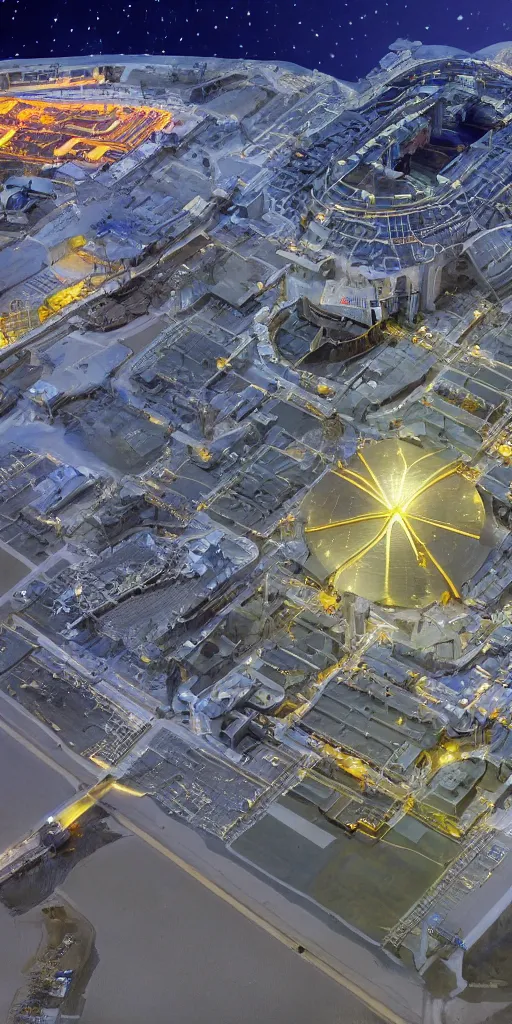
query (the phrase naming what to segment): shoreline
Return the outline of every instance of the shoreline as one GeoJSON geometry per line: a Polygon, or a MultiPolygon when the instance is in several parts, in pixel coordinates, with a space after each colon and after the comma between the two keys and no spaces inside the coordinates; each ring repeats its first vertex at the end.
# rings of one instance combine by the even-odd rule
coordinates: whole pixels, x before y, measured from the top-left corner
{"type": "Polygon", "coordinates": [[[23,1015],[27,1007],[37,1005],[43,1008],[59,1008],[67,1014],[81,1016],[85,999],[85,991],[95,964],[91,964],[95,948],[95,929],[91,922],[67,900],[64,894],[58,893],[58,902],[53,898],[37,908],[40,927],[40,936],[37,948],[22,970],[23,978],[13,997],[7,1018],[8,1024],[15,1024],[24,1019],[23,1015]],[[71,983],[64,996],[53,994],[52,983],[56,972],[72,971],[71,983]]]}

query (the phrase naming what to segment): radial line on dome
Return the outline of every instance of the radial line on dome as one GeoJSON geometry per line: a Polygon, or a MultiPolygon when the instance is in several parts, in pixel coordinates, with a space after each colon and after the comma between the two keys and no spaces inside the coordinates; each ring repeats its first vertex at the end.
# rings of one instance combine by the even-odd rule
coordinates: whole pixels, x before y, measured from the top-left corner
{"type": "Polygon", "coordinates": [[[421,545],[422,548],[432,563],[446,581],[453,595],[459,600],[461,596],[456,586],[437,560],[427,546],[416,533],[411,525],[409,524],[410,531],[416,542],[421,545]]]}
{"type": "Polygon", "coordinates": [[[382,497],[387,506],[390,507],[391,503],[382,486],[366,460],[360,451],[358,453],[358,457],[365,467],[370,475],[382,497]]]}
{"type": "Polygon", "coordinates": [[[305,528],[305,532],[310,533],[381,519],[385,521],[375,537],[363,545],[336,570],[332,578],[334,586],[341,573],[361,561],[381,540],[385,538],[385,596],[390,599],[389,589],[392,552],[392,530],[395,523],[399,523],[406,536],[418,563],[426,567],[426,557],[443,577],[454,597],[461,598],[456,586],[408,520],[426,524],[476,540],[480,540],[480,535],[424,516],[415,515],[406,511],[414,501],[427,491],[457,472],[459,460],[454,460],[435,472],[423,482],[403,504],[403,494],[408,471],[420,462],[437,454],[437,450],[426,453],[408,466],[402,449],[398,449],[404,466],[396,492],[396,501],[392,504],[377,477],[362,454],[357,453],[372,480],[344,466],[340,471],[332,470],[340,478],[357,488],[383,506],[387,511],[361,514],[347,519],[305,528]]]}
{"type": "Polygon", "coordinates": [[[407,500],[404,505],[402,510],[404,514],[412,503],[424,493],[429,490],[443,480],[455,474],[460,460],[453,460],[453,462],[448,464],[443,471],[437,471],[420,486],[407,500]]]}
{"type": "Polygon", "coordinates": [[[389,524],[389,517],[384,525],[373,540],[365,544],[348,559],[338,567],[334,575],[333,581],[333,585],[335,585],[338,577],[341,573],[362,559],[372,548],[376,546],[385,534],[389,524]]]}
{"type": "Polygon", "coordinates": [[[415,515],[411,513],[407,513],[406,518],[421,522],[452,532],[474,539],[479,540],[480,538],[480,534],[476,534],[445,523],[429,519],[430,518],[415,515]]]}
{"type": "Polygon", "coordinates": [[[416,559],[418,560],[418,550],[416,546],[415,542],[413,538],[412,531],[408,525],[406,520],[404,516],[400,515],[399,514],[398,518],[404,532],[405,533],[414,553],[416,559]]]}
{"type": "Polygon", "coordinates": [[[403,492],[405,481],[409,467],[408,466],[405,457],[401,448],[397,449],[399,454],[402,459],[404,466],[400,483],[398,490],[397,500],[397,504],[400,505],[403,497],[403,492]]]}
{"type": "Polygon", "coordinates": [[[389,507],[385,501],[379,497],[377,493],[369,489],[370,487],[369,483],[362,477],[358,474],[355,475],[361,480],[363,480],[366,486],[364,486],[356,480],[352,479],[349,474],[353,471],[345,470],[341,471],[333,470],[334,473],[342,479],[358,488],[380,504],[389,509],[389,507]]]}
{"type": "Polygon", "coordinates": [[[395,521],[394,515],[387,523],[386,534],[385,568],[384,592],[386,600],[390,600],[389,589],[390,561],[391,557],[391,535],[393,526],[395,521]]]}
{"type": "Polygon", "coordinates": [[[331,523],[323,524],[315,526],[305,526],[305,533],[312,533],[340,527],[354,523],[370,521],[374,519],[388,518],[388,512],[379,512],[375,513],[362,514],[348,519],[336,521],[331,523]]]}

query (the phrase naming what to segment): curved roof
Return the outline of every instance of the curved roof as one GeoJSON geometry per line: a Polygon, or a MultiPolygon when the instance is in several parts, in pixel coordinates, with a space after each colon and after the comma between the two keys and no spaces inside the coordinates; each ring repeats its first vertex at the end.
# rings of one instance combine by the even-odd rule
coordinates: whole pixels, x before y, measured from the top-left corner
{"type": "Polygon", "coordinates": [[[497,84],[509,93],[510,83],[507,72],[512,56],[504,51],[498,67],[456,49],[428,45],[414,50],[414,68],[402,72],[373,93],[359,115],[367,118],[366,126],[354,137],[351,146],[332,154],[327,175],[318,177],[313,192],[328,240],[329,252],[341,255],[368,277],[386,277],[416,265],[429,263],[442,251],[465,241],[475,230],[476,225],[486,225],[499,219],[499,202],[505,186],[512,178],[511,138],[512,126],[507,123],[489,136],[489,146],[468,145],[442,171],[437,182],[427,186],[409,175],[393,182],[384,171],[381,158],[392,143],[402,144],[408,136],[419,139],[429,120],[434,103],[445,96],[447,63],[451,64],[449,76],[464,74],[481,76],[486,82],[486,90],[494,93],[497,84]],[[390,85],[399,93],[394,98],[387,95],[390,85]],[[430,87],[427,93],[421,91],[426,84],[430,87]]]}
{"type": "Polygon", "coordinates": [[[367,446],[345,465],[324,475],[303,502],[306,538],[312,557],[307,565],[322,578],[329,577],[338,593],[352,592],[375,602],[398,607],[420,607],[449,596],[460,599],[462,584],[471,578],[483,562],[489,550],[480,540],[485,518],[484,505],[476,487],[460,473],[460,463],[452,451],[437,447],[421,448],[415,444],[397,439],[389,439],[367,446]]]}

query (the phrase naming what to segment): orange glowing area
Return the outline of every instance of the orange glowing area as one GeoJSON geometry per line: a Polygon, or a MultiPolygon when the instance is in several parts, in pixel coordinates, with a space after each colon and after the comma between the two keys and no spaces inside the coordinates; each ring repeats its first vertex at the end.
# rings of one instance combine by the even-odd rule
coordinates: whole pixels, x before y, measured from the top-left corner
{"type": "Polygon", "coordinates": [[[172,127],[172,115],[168,111],[146,106],[137,107],[95,102],[58,102],[50,100],[23,99],[11,96],[0,96],[0,159],[17,159],[33,162],[45,163],[75,161],[100,164],[117,160],[149,139],[153,132],[172,127]]]}
{"type": "Polygon", "coordinates": [[[53,80],[46,80],[33,82],[27,81],[23,81],[23,93],[42,91],[46,92],[53,89],[57,90],[62,90],[66,88],[78,88],[98,85],[105,83],[105,76],[98,69],[94,69],[91,74],[85,74],[76,76],[72,75],[64,75],[53,80]]]}

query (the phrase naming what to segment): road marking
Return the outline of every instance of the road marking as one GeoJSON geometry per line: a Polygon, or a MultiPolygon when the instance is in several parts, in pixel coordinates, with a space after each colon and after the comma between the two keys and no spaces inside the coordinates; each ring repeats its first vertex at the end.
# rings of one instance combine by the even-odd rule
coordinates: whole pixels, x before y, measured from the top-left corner
{"type": "MultiPolygon", "coordinates": [[[[149,845],[246,918],[261,928],[278,941],[297,952],[299,941],[287,935],[220,887],[150,834],[137,826],[122,814],[109,807],[109,813],[118,823],[149,845]]],[[[301,957],[310,963],[347,990],[388,1024],[411,1024],[368,993],[361,987],[325,962],[313,953],[305,949],[301,957]]],[[[79,781],[70,773],[17,731],[0,718],[0,728],[47,765],[67,779],[76,790],[79,781]]]]}
{"type": "MultiPolygon", "coordinates": [[[[297,952],[299,943],[253,911],[212,881],[150,834],[137,826],[121,813],[109,808],[112,817],[120,824],[180,868],[215,895],[287,947],[297,952]]],[[[304,950],[302,958],[310,963],[347,990],[365,1005],[389,1024],[411,1024],[368,993],[358,985],[308,950],[304,950]]]]}
{"type": "Polygon", "coordinates": [[[15,729],[10,726],[0,718],[0,728],[23,746],[48,766],[63,776],[72,786],[76,790],[79,784],[77,778],[47,755],[15,729]]]}

